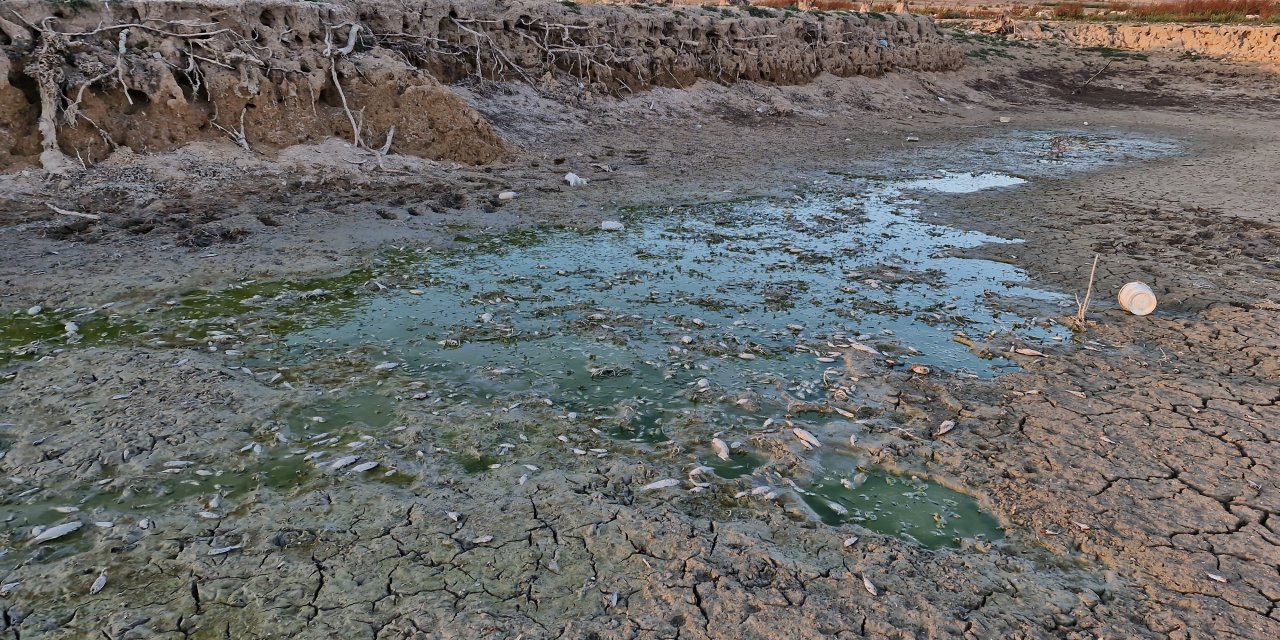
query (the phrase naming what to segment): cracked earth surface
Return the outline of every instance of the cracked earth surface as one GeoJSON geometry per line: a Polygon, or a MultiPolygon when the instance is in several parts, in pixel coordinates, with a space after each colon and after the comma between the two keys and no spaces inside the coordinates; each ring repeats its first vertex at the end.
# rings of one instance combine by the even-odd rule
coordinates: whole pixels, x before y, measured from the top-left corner
{"type": "MultiPolygon", "coordinates": [[[[869,424],[822,420],[809,426],[818,438],[834,444],[861,427],[857,454],[877,466],[922,474],[973,493],[1006,529],[1004,541],[930,550],[852,525],[823,525],[792,490],[767,501],[747,494],[752,479],[698,478],[709,486],[641,490],[655,480],[687,477],[715,427],[685,424],[656,446],[606,439],[535,397],[441,410],[414,400],[417,388],[345,364],[299,373],[291,390],[233,368],[206,350],[133,345],[76,348],[15,368],[0,390],[5,436],[0,468],[7,480],[2,566],[2,631],[9,638],[479,638],[921,638],[1266,638],[1280,634],[1280,483],[1277,479],[1280,354],[1280,229],[1272,203],[1280,145],[1274,120],[1219,118],[1199,132],[1182,131],[1184,117],[1145,111],[1131,119],[1090,111],[1089,116],[1179,139],[1192,159],[1116,166],[1068,176],[1034,178],[1025,189],[966,195],[965,214],[946,223],[1027,239],[1026,246],[973,249],[974,255],[1008,255],[1040,282],[1066,292],[1080,290],[1095,251],[1103,254],[1090,326],[1076,340],[1045,348],[1049,358],[1019,358],[1024,370],[988,381],[914,374],[862,355],[848,368],[859,381],[852,403],[869,424]],[[380,455],[394,475],[300,469],[296,477],[276,478],[256,467],[255,443],[270,451],[298,446],[275,438],[321,391],[357,381],[397,401],[390,429],[338,435],[380,455]],[[23,510],[19,494],[35,485],[70,494],[102,483],[134,513],[96,528],[91,506],[57,520],[23,510]],[[1162,303],[1156,315],[1138,319],[1117,309],[1110,292],[1138,278],[1151,283],[1162,303]],[[149,489],[167,477],[224,479],[230,488],[214,507],[210,491],[155,493],[149,489]],[[29,545],[31,525],[70,518],[87,522],[81,530],[47,545],[29,545]],[[104,567],[109,579],[100,595],[87,592],[104,567]],[[929,435],[947,418],[958,424],[944,436],[929,435]],[[604,457],[575,453],[606,447],[604,457]]],[[[750,446],[769,455],[769,484],[809,473],[813,454],[776,429],[754,435],[750,446]]],[[[804,126],[770,123],[754,132],[777,147],[777,162],[801,165],[815,134],[804,126]]],[[[938,150],[898,159],[922,170],[976,133],[947,133],[950,122],[933,129],[938,150]]],[[[581,202],[597,208],[607,196],[554,193],[544,200],[562,212],[581,202]]],[[[688,192],[675,176],[667,194],[652,186],[643,196],[656,202],[688,192]]],[[[719,161],[693,158],[660,169],[709,171],[719,161]]],[[[1047,129],[1080,119],[1048,111],[1038,114],[1047,129]]],[[[996,334],[977,346],[1002,353],[1013,339],[996,334]]],[[[622,142],[654,133],[624,128],[610,134],[622,142]]],[[[726,143],[738,151],[756,148],[758,140],[726,143]]],[[[706,136],[729,135],[709,118],[706,136]]],[[[832,166],[832,156],[819,153],[810,164],[832,166]]],[[[533,180],[508,168],[498,176],[533,180]]]]}

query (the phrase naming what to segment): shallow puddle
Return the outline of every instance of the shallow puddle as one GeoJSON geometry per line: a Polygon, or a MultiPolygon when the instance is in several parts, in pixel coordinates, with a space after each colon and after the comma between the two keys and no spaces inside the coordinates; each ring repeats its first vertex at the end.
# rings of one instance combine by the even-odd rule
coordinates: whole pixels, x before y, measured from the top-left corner
{"type": "Polygon", "coordinates": [[[853,523],[879,533],[901,537],[932,549],[958,545],[964,540],[991,542],[1004,538],[1004,534],[995,518],[983,511],[974,497],[945,488],[934,482],[908,475],[900,475],[873,469],[863,471],[827,457],[837,468],[803,489],[802,496],[807,505],[827,524],[836,525],[853,523]]]}

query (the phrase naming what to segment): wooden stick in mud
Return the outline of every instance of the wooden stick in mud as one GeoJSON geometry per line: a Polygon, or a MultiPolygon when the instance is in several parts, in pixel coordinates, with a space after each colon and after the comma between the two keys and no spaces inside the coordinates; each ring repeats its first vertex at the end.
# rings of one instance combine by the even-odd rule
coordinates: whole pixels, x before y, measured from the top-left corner
{"type": "Polygon", "coordinates": [[[1086,293],[1084,299],[1078,302],[1078,309],[1077,320],[1081,327],[1084,327],[1086,313],[1091,302],[1092,287],[1093,287],[1096,270],[1100,258],[1100,254],[1095,254],[1095,259],[1091,270],[1086,293]]]}
{"type": "Polygon", "coordinates": [[[59,214],[70,216],[83,218],[91,220],[101,220],[100,216],[96,214],[90,214],[73,211],[60,208],[51,204],[46,203],[45,205],[55,212],[59,214]]]}
{"type": "Polygon", "coordinates": [[[1072,91],[1072,95],[1080,94],[1084,89],[1104,72],[1105,72],[1112,62],[1114,60],[1109,59],[1099,71],[1094,74],[1079,87],[1072,91]]]}

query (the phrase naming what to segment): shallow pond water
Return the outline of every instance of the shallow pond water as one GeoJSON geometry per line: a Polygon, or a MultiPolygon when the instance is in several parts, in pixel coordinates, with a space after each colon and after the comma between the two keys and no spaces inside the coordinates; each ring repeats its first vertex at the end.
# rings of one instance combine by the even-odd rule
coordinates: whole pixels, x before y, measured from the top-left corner
{"type": "MultiPolygon", "coordinates": [[[[434,399],[485,406],[530,393],[549,399],[560,411],[592,421],[614,438],[652,445],[672,438],[672,425],[696,424],[738,438],[783,413],[786,400],[824,401],[823,372],[856,342],[881,354],[848,353],[894,367],[920,363],[958,376],[989,377],[1016,369],[1016,363],[973,351],[955,336],[1015,333],[1033,341],[1067,337],[1065,328],[1002,310],[1011,298],[1033,307],[1055,308],[1067,296],[1027,287],[1023,271],[1006,263],[955,257],[953,251],[1017,241],[925,222],[926,207],[962,206],[964,192],[1015,187],[1024,180],[1005,174],[942,173],[915,179],[844,183],[785,201],[757,200],[631,213],[622,232],[545,229],[476,239],[468,248],[445,252],[397,252],[374,269],[305,284],[243,283],[219,292],[192,292],[136,319],[110,318],[97,310],[53,311],[15,320],[1,337],[8,348],[31,339],[57,345],[65,322],[80,318],[77,334],[87,341],[118,341],[130,335],[158,345],[229,349],[229,364],[267,372],[342,359],[347,366],[364,359],[363,374],[401,382],[412,380],[434,399]],[[914,196],[931,192],[927,206],[914,196]]],[[[804,496],[819,517],[830,523],[851,522],[934,546],[973,536],[999,537],[973,500],[928,483],[912,483],[879,473],[851,493],[835,480],[820,480],[804,496]]],[[[291,447],[312,447],[306,439],[333,432],[333,451],[304,464],[301,448],[247,465],[230,491],[297,486],[365,431],[385,430],[396,420],[393,401],[372,393],[322,399],[282,417],[295,436],[291,447]]],[[[158,477],[127,496],[84,507],[116,512],[194,499],[217,488],[215,480],[158,477]]],[[[707,462],[720,477],[746,477],[764,461],[744,447],[727,460],[707,462]]],[[[482,454],[459,457],[460,470],[480,474],[496,461],[482,454]]],[[[26,502],[28,522],[49,521],[48,502],[26,502]]]]}

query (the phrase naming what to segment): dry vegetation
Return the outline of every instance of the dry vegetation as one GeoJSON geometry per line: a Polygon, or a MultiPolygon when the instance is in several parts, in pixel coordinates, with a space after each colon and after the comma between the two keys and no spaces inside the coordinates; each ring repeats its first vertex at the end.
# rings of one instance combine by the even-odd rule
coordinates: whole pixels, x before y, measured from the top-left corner
{"type": "MultiPolygon", "coordinates": [[[[992,18],[1007,14],[1018,17],[1065,20],[1224,23],[1280,23],[1280,2],[1272,0],[1175,0],[1148,2],[1128,2],[1121,0],[1098,2],[999,3],[983,4],[943,0],[925,3],[909,3],[911,12],[940,19],[992,18]]],[[[899,10],[901,5],[895,2],[866,2],[855,0],[753,0],[749,5],[736,7],[751,14],[762,8],[791,11],[865,11],[887,13],[899,10]]]]}

